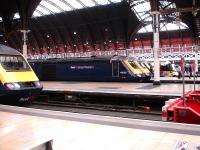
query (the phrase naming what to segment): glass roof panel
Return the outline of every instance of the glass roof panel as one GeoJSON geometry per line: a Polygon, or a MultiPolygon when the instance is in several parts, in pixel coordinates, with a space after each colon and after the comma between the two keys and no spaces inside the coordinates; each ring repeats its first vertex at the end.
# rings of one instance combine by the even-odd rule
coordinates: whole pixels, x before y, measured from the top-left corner
{"type": "Polygon", "coordinates": [[[33,17],[36,17],[41,16],[41,12],[43,16],[44,15],[47,15],[53,13],[59,13],[65,11],[72,11],[74,9],[81,9],[85,7],[93,7],[98,4],[99,5],[104,5],[112,3],[117,3],[122,1],[124,0],[42,0],[38,6],[33,14],[33,17]]]}
{"type": "Polygon", "coordinates": [[[49,15],[51,13],[45,9],[40,5],[37,7],[37,10],[41,12],[41,13],[45,15],[49,15]]]}
{"type": "Polygon", "coordinates": [[[40,5],[44,6],[52,11],[52,12],[57,13],[61,12],[62,11],[58,9],[58,8],[51,4],[46,1],[42,0],[44,1],[41,1],[40,5]]]}
{"type": "MultiPolygon", "coordinates": [[[[132,1],[131,3],[132,9],[135,13],[139,20],[145,24],[147,24],[147,25],[141,28],[138,32],[139,33],[152,32],[152,17],[150,13],[151,8],[150,7],[150,2],[147,0],[141,0],[139,1],[132,1]]],[[[180,22],[180,26],[175,22],[176,16],[176,14],[174,13],[163,16],[161,15],[160,14],[160,19],[162,22],[160,25],[160,31],[175,30],[183,29],[187,29],[188,27],[187,25],[182,22],[180,22]],[[170,16],[170,20],[169,20],[165,18],[169,18],[170,16]],[[168,22],[170,21],[171,23],[168,22]]],[[[159,7],[163,9],[164,8],[176,8],[176,7],[175,3],[170,2],[166,0],[160,0],[159,3],[160,3],[159,7]]]]}
{"type": "Polygon", "coordinates": [[[146,21],[143,19],[148,19],[145,17],[146,13],[149,13],[150,11],[150,3],[144,0],[140,2],[136,1],[133,1],[132,4],[133,5],[132,10],[133,10],[140,21],[146,21]]]}
{"type": "MultiPolygon", "coordinates": [[[[188,28],[187,25],[181,22],[179,26],[179,24],[171,23],[161,23],[160,26],[160,31],[169,31],[177,30],[181,29],[179,30],[184,30],[188,28]]],[[[150,25],[147,25],[141,28],[138,32],[138,33],[153,32],[152,25],[153,24],[148,24],[150,25]]]]}
{"type": "Polygon", "coordinates": [[[38,17],[40,17],[42,15],[36,11],[34,11],[33,16],[38,17]]]}
{"type": "Polygon", "coordinates": [[[116,3],[123,1],[121,0],[110,0],[111,2],[116,3]]]}
{"type": "Polygon", "coordinates": [[[76,9],[80,9],[84,7],[80,4],[80,3],[75,0],[64,0],[68,2],[66,3],[68,3],[73,7],[76,9]]]}
{"type": "Polygon", "coordinates": [[[85,6],[90,7],[96,6],[95,5],[94,1],[90,0],[80,0],[85,6]]]}
{"type": "Polygon", "coordinates": [[[59,7],[65,11],[69,11],[73,9],[71,8],[67,5],[67,4],[60,0],[53,0],[54,3],[59,7]]]}
{"type": "Polygon", "coordinates": [[[96,0],[96,2],[100,5],[104,5],[109,4],[111,3],[107,0],[96,0]]]}

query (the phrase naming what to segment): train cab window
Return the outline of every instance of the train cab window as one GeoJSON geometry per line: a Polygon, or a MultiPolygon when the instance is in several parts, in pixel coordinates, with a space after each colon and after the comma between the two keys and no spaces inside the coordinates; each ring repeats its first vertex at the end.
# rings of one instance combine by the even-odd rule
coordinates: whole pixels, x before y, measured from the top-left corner
{"type": "Polygon", "coordinates": [[[112,62],[112,76],[118,77],[119,75],[119,62],[112,62]]]}
{"type": "Polygon", "coordinates": [[[146,67],[144,63],[143,62],[139,62],[140,66],[145,69],[146,67]]]}
{"type": "Polygon", "coordinates": [[[26,61],[24,60],[22,56],[16,56],[4,55],[0,55],[0,63],[5,70],[7,71],[11,71],[24,70],[30,70],[30,68],[26,61]]]}
{"type": "Polygon", "coordinates": [[[131,66],[135,69],[139,69],[137,65],[133,62],[130,62],[131,66]]]}

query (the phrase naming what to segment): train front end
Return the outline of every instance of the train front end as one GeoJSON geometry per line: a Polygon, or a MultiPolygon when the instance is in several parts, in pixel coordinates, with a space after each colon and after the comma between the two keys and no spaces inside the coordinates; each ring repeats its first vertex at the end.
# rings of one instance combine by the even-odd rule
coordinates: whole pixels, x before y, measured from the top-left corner
{"type": "Polygon", "coordinates": [[[17,101],[30,101],[34,100],[36,96],[38,96],[42,89],[42,86],[34,72],[29,65],[25,59],[20,55],[10,55],[12,54],[7,55],[3,54],[4,55],[0,55],[0,82],[1,80],[0,87],[0,96],[5,97],[6,97],[6,100],[17,101]]]}

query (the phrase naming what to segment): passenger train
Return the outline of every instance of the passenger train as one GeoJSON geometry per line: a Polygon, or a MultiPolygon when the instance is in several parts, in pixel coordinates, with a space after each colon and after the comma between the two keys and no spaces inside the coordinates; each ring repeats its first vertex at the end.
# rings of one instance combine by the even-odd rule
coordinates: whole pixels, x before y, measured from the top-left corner
{"type": "Polygon", "coordinates": [[[138,66],[139,64],[136,60],[132,61],[129,61],[128,57],[122,56],[107,56],[105,57],[96,57],[84,58],[58,59],[36,60],[30,60],[29,62],[40,80],[57,81],[131,81],[140,82],[150,80],[151,76],[150,72],[145,74],[138,66]]]}
{"type": "Polygon", "coordinates": [[[30,101],[36,96],[37,96],[42,89],[42,85],[40,84],[39,80],[33,71],[30,66],[21,54],[21,53],[14,49],[4,45],[0,44],[0,97],[2,97],[7,100],[17,101],[30,101]]]}

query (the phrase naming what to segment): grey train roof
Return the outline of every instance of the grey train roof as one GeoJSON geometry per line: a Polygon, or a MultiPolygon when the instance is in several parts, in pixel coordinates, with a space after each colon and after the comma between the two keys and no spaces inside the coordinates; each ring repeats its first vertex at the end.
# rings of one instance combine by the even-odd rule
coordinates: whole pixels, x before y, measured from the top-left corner
{"type": "Polygon", "coordinates": [[[9,47],[5,45],[0,44],[0,55],[20,55],[22,54],[15,49],[10,47],[9,47]]]}

